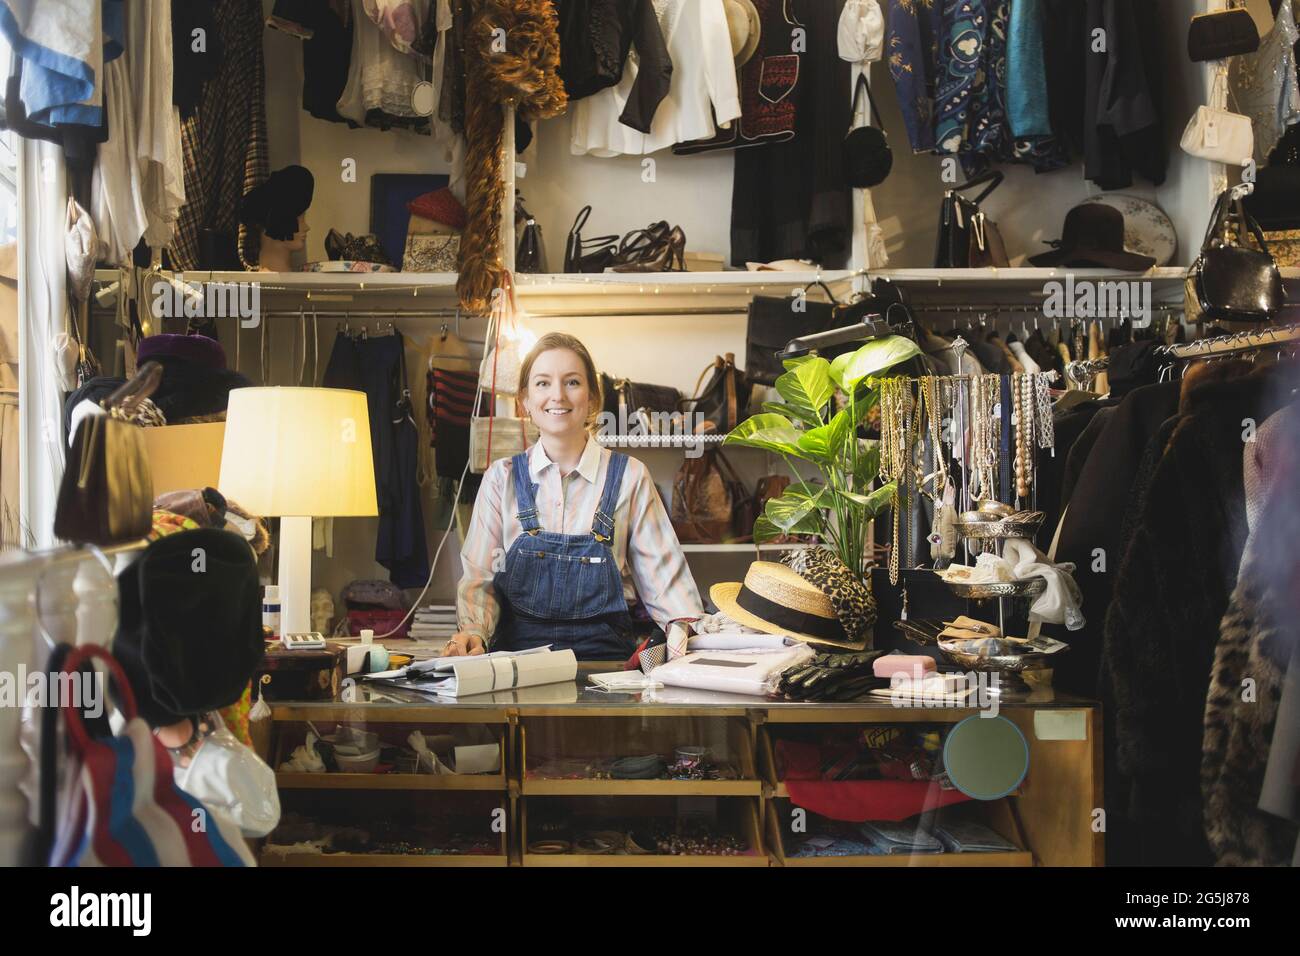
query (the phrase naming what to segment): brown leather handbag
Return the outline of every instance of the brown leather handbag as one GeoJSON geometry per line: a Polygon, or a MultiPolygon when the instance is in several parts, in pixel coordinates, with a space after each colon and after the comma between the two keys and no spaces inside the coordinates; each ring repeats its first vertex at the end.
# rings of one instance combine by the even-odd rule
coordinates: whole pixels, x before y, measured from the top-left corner
{"type": "Polygon", "coordinates": [[[749,510],[745,507],[749,498],[744,485],[720,451],[710,450],[696,458],[687,458],[674,478],[670,517],[680,543],[719,543],[735,540],[735,534],[752,535],[752,521],[743,530],[737,527],[738,512],[749,510]]]}
{"type": "Polygon", "coordinates": [[[745,374],[736,367],[734,354],[728,353],[724,356],[719,356],[703,370],[697,382],[695,397],[683,400],[683,410],[693,416],[693,429],[698,433],[704,432],[729,433],[742,420],[749,405],[753,386],[745,374]],[[705,379],[711,372],[708,383],[703,385],[705,379]]]}
{"type": "Polygon", "coordinates": [[[57,538],[80,544],[110,545],[144,537],[151,531],[153,493],[150,467],[142,428],[130,421],[141,403],[155,390],[163,372],[159,363],[147,362],[134,377],[104,402],[108,414],[85,417],[79,424],[65,468],[56,505],[54,531],[57,538]]]}

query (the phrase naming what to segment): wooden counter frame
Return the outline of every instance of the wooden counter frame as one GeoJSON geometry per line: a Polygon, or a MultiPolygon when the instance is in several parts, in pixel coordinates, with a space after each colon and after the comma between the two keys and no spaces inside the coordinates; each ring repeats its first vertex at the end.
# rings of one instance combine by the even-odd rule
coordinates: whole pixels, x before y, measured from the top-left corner
{"type": "Polygon", "coordinates": [[[980,712],[971,708],[758,705],[745,700],[735,705],[506,705],[278,704],[273,707],[273,755],[280,757],[280,724],[309,721],[393,724],[477,723],[501,726],[502,774],[461,778],[408,775],[396,781],[383,775],[339,774],[276,774],[281,788],[352,791],[466,791],[499,792],[508,822],[500,856],[289,855],[261,857],[266,865],[347,866],[793,866],[1101,866],[1104,861],[1104,833],[1097,828],[1095,811],[1102,807],[1101,711],[1093,701],[1066,702],[1065,710],[1084,710],[1084,739],[1040,739],[1035,732],[1035,709],[1062,710],[1062,704],[1002,703],[1000,712],[1019,726],[1030,745],[1030,772],[1023,785],[1010,795],[982,806],[981,813],[992,827],[1023,849],[1014,853],[939,854],[931,856],[786,858],[777,816],[788,792],[778,777],[770,738],[784,725],[953,724],[980,712]],[[733,781],[528,780],[528,725],[538,722],[628,719],[703,718],[727,720],[727,736],[743,778],[733,781]],[[621,797],[662,798],[711,796],[728,802],[727,813],[738,813],[742,833],[759,855],[738,857],[592,856],[577,854],[543,855],[526,853],[529,801],[621,797]]]}

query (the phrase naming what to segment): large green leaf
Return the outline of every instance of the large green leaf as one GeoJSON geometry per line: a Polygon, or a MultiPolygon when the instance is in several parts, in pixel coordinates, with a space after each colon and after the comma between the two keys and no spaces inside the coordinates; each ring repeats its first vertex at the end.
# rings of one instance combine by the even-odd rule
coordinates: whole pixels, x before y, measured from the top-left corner
{"type": "Polygon", "coordinates": [[[848,395],[863,380],[919,355],[920,350],[916,343],[902,336],[888,336],[868,341],[855,352],[839,356],[831,363],[830,375],[836,385],[848,395]]]}
{"type": "Polygon", "coordinates": [[[891,505],[895,496],[896,482],[889,482],[864,496],[854,494],[854,499],[862,498],[861,504],[867,517],[874,518],[882,511],[891,505]]]}
{"type": "Polygon", "coordinates": [[[856,489],[862,490],[867,488],[879,477],[880,459],[880,451],[879,442],[875,440],[863,440],[859,439],[858,459],[853,477],[853,484],[856,489]]]}
{"type": "Polygon", "coordinates": [[[760,515],[756,521],[753,530],[753,535],[756,543],[762,544],[772,540],[786,533],[774,524],[764,515],[760,515]]]}
{"type": "Polygon", "coordinates": [[[823,500],[826,494],[826,489],[816,488],[811,495],[803,491],[801,487],[791,486],[779,498],[768,500],[764,510],[764,517],[784,533],[818,533],[821,529],[821,517],[819,509],[823,506],[823,500]]]}
{"type": "Polygon", "coordinates": [[[819,423],[823,421],[820,412],[834,394],[834,386],[831,380],[830,364],[826,359],[815,356],[807,356],[799,359],[790,360],[785,363],[788,371],[776,379],[775,387],[785,401],[802,412],[801,418],[810,414],[819,423]]]}
{"type": "Polygon", "coordinates": [[[792,421],[799,421],[813,427],[821,425],[821,420],[817,415],[808,413],[789,404],[776,402],[764,402],[761,407],[766,412],[780,415],[792,421]]]}
{"type": "Polygon", "coordinates": [[[829,423],[806,431],[799,437],[798,444],[812,460],[829,465],[835,465],[845,453],[853,429],[848,411],[844,410],[836,414],[829,423]]]}
{"type": "Polygon", "coordinates": [[[724,440],[724,445],[739,445],[758,448],[780,454],[803,458],[807,456],[798,445],[800,434],[784,416],[771,413],[763,413],[752,416],[739,424],[724,440]]]}

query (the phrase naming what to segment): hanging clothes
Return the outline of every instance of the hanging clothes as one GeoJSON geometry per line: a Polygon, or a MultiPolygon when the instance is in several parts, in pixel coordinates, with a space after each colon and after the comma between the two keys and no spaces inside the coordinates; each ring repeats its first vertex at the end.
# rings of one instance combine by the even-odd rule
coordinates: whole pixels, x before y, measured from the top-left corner
{"type": "Polygon", "coordinates": [[[359,125],[370,125],[385,129],[395,126],[406,126],[418,132],[429,133],[429,121],[415,112],[412,99],[416,86],[424,80],[417,58],[398,51],[366,11],[368,0],[352,0],[353,37],[347,84],[337,103],[338,114],[359,125]]]}
{"type": "Polygon", "coordinates": [[[20,472],[18,388],[19,384],[18,305],[17,242],[0,247],[0,550],[27,545],[21,530],[20,494],[20,472]]]}
{"type": "Polygon", "coordinates": [[[1229,80],[1237,111],[1251,118],[1254,137],[1254,157],[1258,166],[1266,165],[1270,154],[1288,127],[1300,122],[1300,79],[1297,75],[1296,45],[1300,38],[1294,14],[1293,0],[1281,0],[1273,26],[1261,40],[1256,52],[1230,58],[1229,80]]]}
{"type": "MultiPolygon", "coordinates": [[[[303,75],[302,108],[315,118],[357,127],[358,123],[339,114],[338,104],[347,86],[351,62],[354,25],[350,0],[333,0],[327,3],[316,3],[297,13],[300,28],[310,31],[310,36],[303,39],[303,75]]],[[[278,0],[275,11],[280,12],[283,0],[278,0]]]]}
{"type": "MultiPolygon", "coordinates": [[[[119,54],[104,62],[103,95],[110,132],[108,138],[99,148],[92,178],[90,212],[103,245],[105,261],[119,266],[129,266],[133,250],[146,229],[147,222],[141,166],[137,154],[138,143],[135,106],[130,63],[121,54],[125,49],[126,21],[124,16],[106,20],[105,27],[119,54]]],[[[125,13],[125,7],[119,4],[119,12],[125,13]]]]}
{"type": "Polygon", "coordinates": [[[428,578],[430,569],[418,483],[418,434],[406,390],[405,343],[399,331],[389,335],[354,338],[341,332],[337,336],[322,382],[325,387],[354,389],[366,392],[379,512],[375,561],[389,570],[391,582],[401,588],[423,587],[428,578]]]}
{"type": "Polygon", "coordinates": [[[423,28],[423,22],[427,17],[430,0],[363,0],[366,15],[379,27],[381,32],[396,51],[409,55],[417,43],[423,28]]]}
{"type": "Polygon", "coordinates": [[[196,113],[182,123],[182,144],[185,170],[184,185],[186,201],[179,214],[172,254],[172,267],[184,271],[242,267],[240,256],[252,262],[251,250],[241,248],[238,212],[242,196],[269,176],[265,97],[265,78],[262,39],[263,21],[261,0],[214,0],[213,32],[223,55],[216,74],[205,85],[196,113]]]}
{"type": "Polygon", "coordinates": [[[631,51],[635,48],[637,76],[628,99],[628,111],[634,109],[642,121],[633,127],[646,133],[658,105],[669,92],[673,66],[652,0],[558,0],[558,14],[561,51],[559,72],[571,103],[620,83],[631,51]]]}
{"type": "MultiPolygon", "coordinates": [[[[670,62],[671,78],[668,93],[651,111],[632,102],[641,66],[629,59],[617,84],[574,102],[571,112],[571,153],[608,157],[622,154],[647,155],[680,142],[712,137],[719,126],[731,123],[742,115],[725,11],[721,0],[655,0],[654,9],[670,62]],[[624,120],[650,126],[647,133],[639,130],[624,120]]],[[[655,84],[650,85],[645,94],[647,101],[654,99],[655,84]]],[[[652,68],[662,71],[665,64],[656,60],[652,68]]]]}
{"type": "Polygon", "coordinates": [[[1211,859],[1204,826],[1200,777],[1206,701],[1215,646],[1236,580],[1247,533],[1242,472],[1242,420],[1264,421],[1281,403],[1269,369],[1234,380],[1207,382],[1189,392],[1185,409],[1145,489],[1137,489],[1139,501],[1132,537],[1116,575],[1114,598],[1106,619],[1103,652],[1103,702],[1112,717],[1113,747],[1107,765],[1108,861],[1160,865],[1204,865],[1211,859]]]}
{"type": "MultiPolygon", "coordinates": [[[[732,194],[731,261],[742,268],[747,261],[768,262],[781,259],[811,259],[826,268],[840,268],[847,262],[852,239],[852,193],[844,178],[842,143],[851,113],[851,65],[837,56],[795,56],[790,64],[787,54],[763,58],[762,70],[774,59],[782,84],[775,87],[784,93],[788,81],[790,93],[788,113],[795,121],[795,137],[783,142],[769,142],[758,148],[737,150],[732,194]]],[[[808,50],[834,49],[841,3],[789,2],[789,9],[806,32],[808,50]]]]}
{"type": "Polygon", "coordinates": [[[171,0],[173,67],[172,102],[178,107],[182,120],[191,117],[199,106],[204,85],[217,73],[222,57],[219,32],[214,29],[213,10],[214,0],[171,0]]]}
{"type": "Polygon", "coordinates": [[[1293,588],[1294,539],[1278,530],[1296,531],[1295,491],[1298,474],[1296,439],[1300,432],[1300,408],[1293,404],[1264,420],[1243,450],[1243,478],[1248,534],[1236,585],[1222,621],[1204,713],[1204,735],[1201,775],[1206,835],[1218,866],[1286,866],[1296,845],[1297,824],[1258,808],[1279,709],[1291,643],[1295,637],[1285,595],[1293,588]]]}
{"type": "Polygon", "coordinates": [[[898,101],[913,152],[927,152],[935,148],[935,123],[934,108],[939,77],[939,47],[942,40],[943,0],[890,0],[887,19],[886,54],[898,101]]]}
{"type": "Polygon", "coordinates": [[[1015,138],[1034,138],[1052,135],[1049,113],[1049,101],[1044,53],[1044,5],[1042,0],[1014,0],[1010,7],[1010,19],[1007,43],[1007,109],[1010,128],[1015,138]]]}

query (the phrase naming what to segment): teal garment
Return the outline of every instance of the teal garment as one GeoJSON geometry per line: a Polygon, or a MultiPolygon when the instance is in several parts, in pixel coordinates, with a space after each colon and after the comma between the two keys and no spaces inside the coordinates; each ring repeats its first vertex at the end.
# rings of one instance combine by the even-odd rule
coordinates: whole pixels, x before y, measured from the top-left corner
{"type": "Polygon", "coordinates": [[[1044,52],[1044,13],[1041,0],[1015,0],[1011,4],[1008,43],[1008,80],[1007,99],[1008,119],[1015,139],[1023,139],[1050,136],[1052,132],[1049,119],[1048,98],[1044,52]]]}

